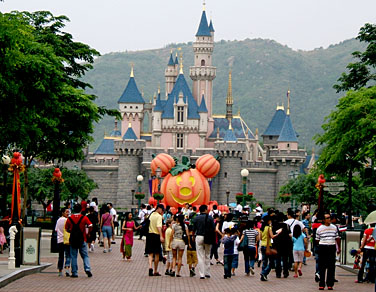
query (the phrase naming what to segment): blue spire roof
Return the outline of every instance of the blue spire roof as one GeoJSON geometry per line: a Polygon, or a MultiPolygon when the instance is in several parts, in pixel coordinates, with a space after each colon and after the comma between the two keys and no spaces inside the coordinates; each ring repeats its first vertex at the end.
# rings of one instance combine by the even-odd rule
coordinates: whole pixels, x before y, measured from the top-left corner
{"type": "Polygon", "coordinates": [[[134,77],[130,77],[130,78],[126,87],[123,93],[118,101],[118,103],[145,103],[145,102],[142,96],[137,87],[134,77]]]}
{"type": "Polygon", "coordinates": [[[129,126],[126,132],[123,137],[124,140],[137,140],[137,137],[133,130],[131,126],[129,126]]]}
{"type": "Polygon", "coordinates": [[[114,129],[110,134],[111,137],[121,137],[121,133],[120,130],[116,129],[114,129]]]}
{"type": "Polygon", "coordinates": [[[157,111],[162,112],[163,110],[162,102],[161,100],[160,93],[159,93],[156,100],[156,104],[154,108],[154,111],[157,111]]]}
{"type": "Polygon", "coordinates": [[[162,118],[174,118],[174,103],[178,103],[180,93],[184,94],[183,95],[183,101],[188,104],[188,118],[193,119],[199,119],[200,117],[198,113],[198,106],[192,94],[183,74],[179,74],[173,89],[169,95],[167,100],[165,103],[162,118]]]}
{"type": "Polygon", "coordinates": [[[175,64],[174,60],[173,59],[172,52],[171,52],[168,64],[168,66],[174,66],[175,64]]]}
{"type": "Polygon", "coordinates": [[[270,123],[267,128],[263,134],[265,136],[279,136],[281,132],[283,125],[285,121],[286,116],[285,111],[281,109],[277,109],[270,123]]]}
{"type": "Polygon", "coordinates": [[[212,22],[212,20],[210,20],[209,29],[210,32],[215,32],[212,22]]]}
{"type": "Polygon", "coordinates": [[[294,129],[289,115],[286,115],[286,117],[281,131],[280,135],[278,139],[278,142],[298,142],[296,135],[296,133],[294,129]]]}
{"type": "Polygon", "coordinates": [[[210,37],[211,35],[208,24],[205,9],[202,13],[202,15],[198,30],[196,34],[196,38],[198,36],[208,36],[210,37]]]}
{"type": "Polygon", "coordinates": [[[95,150],[94,154],[115,154],[114,147],[114,139],[110,139],[107,138],[103,139],[101,143],[97,149],[95,150]]]}
{"type": "MultiPolygon", "coordinates": [[[[234,134],[237,139],[241,138],[242,139],[246,138],[246,134],[248,134],[248,138],[251,139],[255,139],[255,138],[250,130],[248,130],[248,127],[242,119],[238,118],[233,118],[231,121],[232,130],[234,134]]],[[[227,118],[223,117],[214,117],[214,128],[212,132],[209,137],[210,138],[216,138],[217,136],[217,132],[219,129],[219,136],[220,138],[224,138],[228,129],[229,129],[229,121],[227,118]]]]}
{"type": "Polygon", "coordinates": [[[202,98],[201,103],[198,109],[198,112],[205,112],[207,113],[208,111],[206,106],[204,94],[203,96],[202,94],[202,98]]]}
{"type": "Polygon", "coordinates": [[[224,141],[229,142],[236,142],[237,140],[237,139],[232,129],[233,128],[231,128],[227,129],[227,130],[224,137],[224,141]]]}
{"type": "Polygon", "coordinates": [[[177,55],[175,58],[175,65],[178,65],[179,64],[178,57],[177,55]]]}

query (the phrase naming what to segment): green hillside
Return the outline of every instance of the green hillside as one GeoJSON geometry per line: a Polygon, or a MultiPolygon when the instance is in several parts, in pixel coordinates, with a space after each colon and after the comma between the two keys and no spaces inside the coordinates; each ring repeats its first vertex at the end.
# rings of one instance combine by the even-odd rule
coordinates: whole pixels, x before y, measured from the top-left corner
{"type": "MultiPolygon", "coordinates": [[[[225,110],[225,100],[227,92],[228,69],[232,68],[232,72],[234,104],[233,112],[240,110],[242,116],[253,131],[258,128],[260,134],[265,130],[275,111],[277,103],[284,102],[286,107],[286,93],[289,86],[291,93],[291,116],[294,127],[299,134],[299,141],[301,146],[306,146],[309,150],[313,145],[312,136],[321,131],[321,125],[325,118],[335,106],[340,95],[336,93],[332,87],[351,59],[351,53],[356,50],[363,50],[362,46],[356,39],[348,40],[325,49],[316,49],[312,51],[295,51],[272,40],[258,39],[247,39],[243,41],[220,41],[215,44],[213,62],[217,69],[217,76],[214,82],[214,113],[223,114],[225,110]]],[[[189,83],[189,68],[193,63],[193,54],[192,43],[186,44],[174,44],[161,49],[132,52],[112,53],[104,55],[97,59],[93,68],[84,78],[94,87],[90,92],[98,96],[97,103],[112,108],[118,108],[117,102],[125,88],[129,78],[131,63],[134,63],[135,79],[139,89],[144,91],[144,97],[148,102],[157,90],[159,82],[164,93],[164,71],[166,67],[171,49],[175,52],[178,47],[182,48],[184,62],[184,73],[189,83]]],[[[113,121],[106,117],[97,127],[94,135],[96,142],[91,145],[90,150],[94,150],[100,142],[105,132],[109,133],[113,128],[113,121]]]]}

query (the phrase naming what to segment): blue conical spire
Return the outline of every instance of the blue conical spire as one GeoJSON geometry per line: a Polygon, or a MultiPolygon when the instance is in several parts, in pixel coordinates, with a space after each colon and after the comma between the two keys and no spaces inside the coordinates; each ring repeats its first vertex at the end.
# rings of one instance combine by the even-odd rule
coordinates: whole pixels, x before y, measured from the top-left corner
{"type": "Polygon", "coordinates": [[[137,136],[136,135],[132,128],[131,124],[130,122],[127,130],[123,137],[124,140],[137,140],[137,136]]]}
{"type": "Polygon", "coordinates": [[[210,20],[209,29],[210,32],[215,32],[213,25],[212,20],[210,20]]]}
{"type": "Polygon", "coordinates": [[[196,34],[196,37],[201,36],[208,36],[210,37],[211,35],[208,24],[205,10],[203,10],[201,19],[198,30],[196,34]]]}
{"type": "Polygon", "coordinates": [[[286,117],[281,131],[280,135],[278,139],[278,142],[295,142],[299,141],[297,139],[296,133],[293,127],[290,117],[290,115],[286,115],[286,117]]]}
{"type": "Polygon", "coordinates": [[[204,94],[203,93],[201,103],[198,109],[198,112],[205,112],[207,113],[208,111],[206,106],[204,94]]]}
{"type": "Polygon", "coordinates": [[[174,66],[175,64],[174,59],[173,61],[172,50],[171,52],[168,64],[168,66],[174,66]]]}
{"type": "Polygon", "coordinates": [[[175,61],[175,65],[178,65],[179,63],[178,59],[178,55],[176,52],[175,61]]]}

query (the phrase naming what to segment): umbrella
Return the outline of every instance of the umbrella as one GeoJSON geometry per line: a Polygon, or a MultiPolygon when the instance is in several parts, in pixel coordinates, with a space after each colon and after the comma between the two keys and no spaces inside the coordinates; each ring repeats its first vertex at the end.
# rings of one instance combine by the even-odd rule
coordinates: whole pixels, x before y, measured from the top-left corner
{"type": "Polygon", "coordinates": [[[374,211],[370,213],[366,218],[364,222],[364,224],[369,224],[376,223],[376,211],[374,211]]]}
{"type": "Polygon", "coordinates": [[[236,203],[230,203],[229,206],[232,207],[236,207],[236,203]]]}

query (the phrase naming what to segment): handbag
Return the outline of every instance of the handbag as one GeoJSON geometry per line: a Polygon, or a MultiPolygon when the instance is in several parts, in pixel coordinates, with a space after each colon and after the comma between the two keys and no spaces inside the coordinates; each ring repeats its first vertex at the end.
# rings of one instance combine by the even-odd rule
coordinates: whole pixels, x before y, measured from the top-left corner
{"type": "Polygon", "coordinates": [[[248,238],[245,232],[244,234],[243,241],[239,244],[238,249],[238,251],[245,251],[248,245],[248,238]]]}
{"type": "Polygon", "coordinates": [[[276,249],[270,247],[270,240],[269,229],[267,232],[267,241],[266,252],[265,252],[267,256],[276,256],[278,252],[277,251],[276,249]]]}
{"type": "Polygon", "coordinates": [[[312,255],[310,251],[306,250],[304,252],[304,257],[311,257],[311,255],[312,255]]]}

